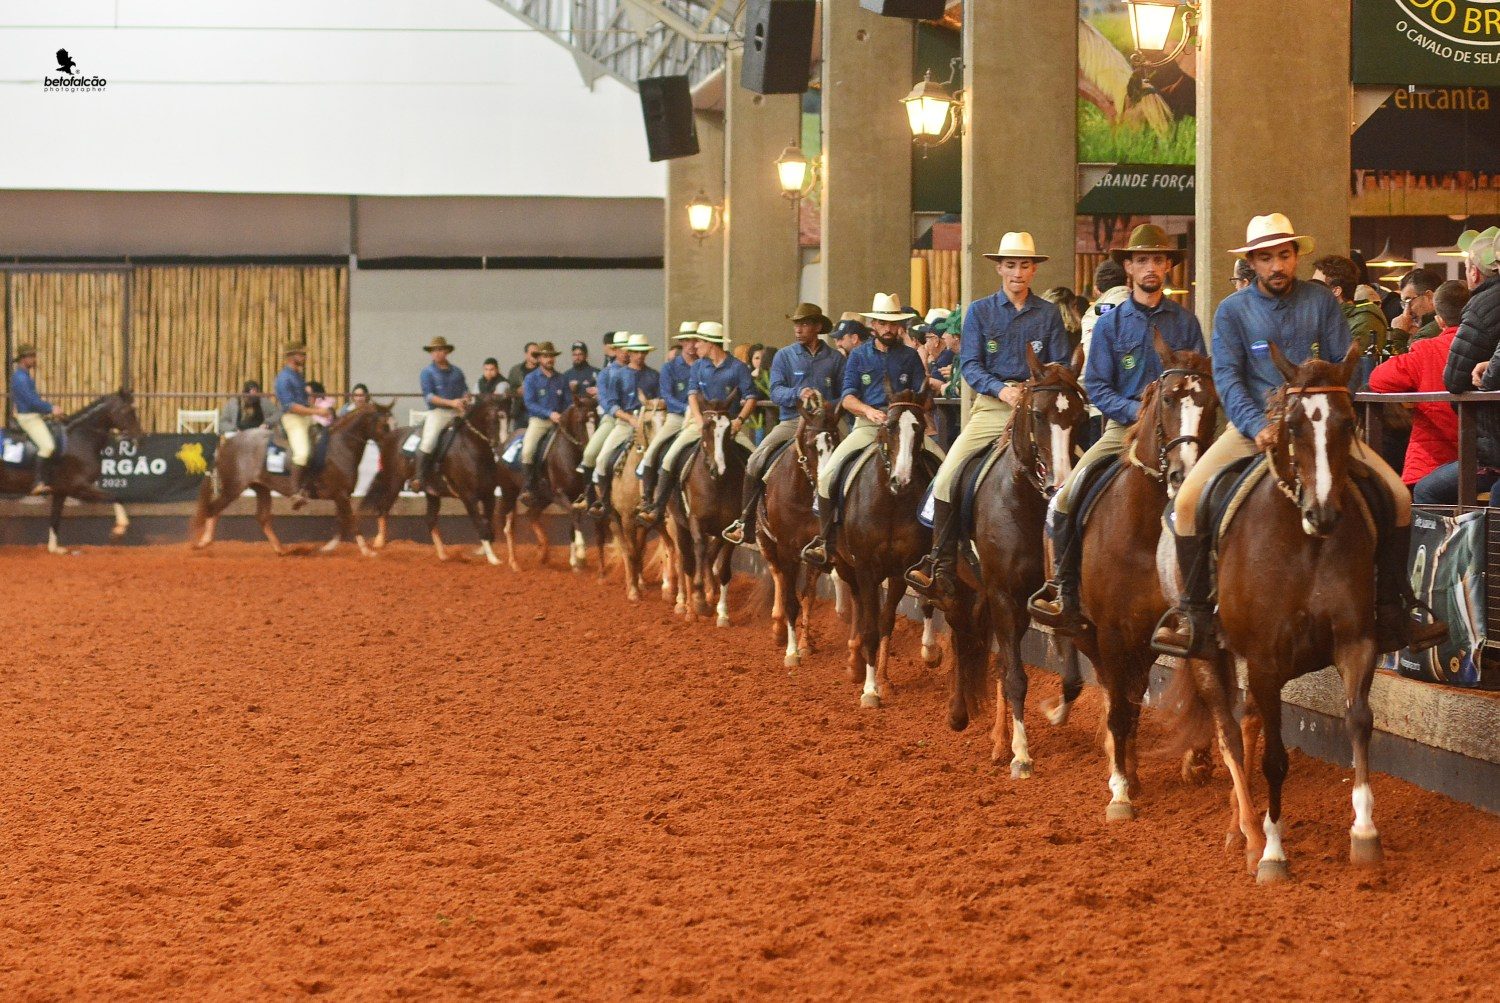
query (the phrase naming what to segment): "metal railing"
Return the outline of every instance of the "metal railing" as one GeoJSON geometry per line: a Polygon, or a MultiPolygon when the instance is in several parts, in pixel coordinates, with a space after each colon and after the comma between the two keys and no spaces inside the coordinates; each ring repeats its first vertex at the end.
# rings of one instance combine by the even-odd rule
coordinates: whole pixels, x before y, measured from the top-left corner
{"type": "Polygon", "coordinates": [[[1361,407],[1366,440],[1378,453],[1383,445],[1384,428],[1379,406],[1389,404],[1409,404],[1443,402],[1454,406],[1458,420],[1458,509],[1478,507],[1478,455],[1478,413],[1482,408],[1500,405],[1500,392],[1472,392],[1460,394],[1425,392],[1382,394],[1366,392],[1355,394],[1355,402],[1361,407]]]}

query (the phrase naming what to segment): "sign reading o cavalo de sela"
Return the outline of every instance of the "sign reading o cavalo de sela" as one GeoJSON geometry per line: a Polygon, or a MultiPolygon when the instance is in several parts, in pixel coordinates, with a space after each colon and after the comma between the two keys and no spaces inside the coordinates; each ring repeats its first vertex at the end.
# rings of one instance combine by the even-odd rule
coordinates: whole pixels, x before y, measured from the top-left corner
{"type": "Polygon", "coordinates": [[[1353,0],[1352,76],[1354,84],[1425,85],[1493,85],[1500,76],[1500,0],[1353,0]]]}

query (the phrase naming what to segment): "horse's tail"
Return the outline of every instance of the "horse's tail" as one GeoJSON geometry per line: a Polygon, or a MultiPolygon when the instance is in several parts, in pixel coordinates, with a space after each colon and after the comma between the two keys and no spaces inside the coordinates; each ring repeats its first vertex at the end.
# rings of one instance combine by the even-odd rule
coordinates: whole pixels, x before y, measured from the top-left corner
{"type": "Polygon", "coordinates": [[[972,718],[982,713],[990,699],[989,671],[992,643],[992,634],[988,607],[983,598],[976,594],[969,598],[961,595],[950,624],[950,634],[955,663],[954,686],[972,718]]]}
{"type": "Polygon", "coordinates": [[[1178,758],[1190,751],[1211,748],[1217,737],[1217,729],[1211,709],[1202,696],[1197,674],[1208,674],[1203,683],[1224,686],[1226,693],[1233,693],[1232,661],[1226,656],[1211,662],[1201,661],[1185,662],[1175,669],[1159,703],[1166,730],[1166,738],[1163,749],[1165,755],[1178,758]]]}

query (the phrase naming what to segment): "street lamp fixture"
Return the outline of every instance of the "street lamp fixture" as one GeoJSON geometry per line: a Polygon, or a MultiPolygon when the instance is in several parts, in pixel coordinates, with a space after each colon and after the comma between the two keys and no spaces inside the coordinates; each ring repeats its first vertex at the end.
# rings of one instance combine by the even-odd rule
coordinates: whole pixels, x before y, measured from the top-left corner
{"type": "Polygon", "coordinates": [[[1379,254],[1373,259],[1367,261],[1366,265],[1371,268],[1390,269],[1412,268],[1416,266],[1416,262],[1412,260],[1395,255],[1392,250],[1390,239],[1388,238],[1379,254]]]}
{"type": "Polygon", "coordinates": [[[924,77],[903,100],[914,142],[927,147],[937,146],[947,142],[962,129],[964,96],[962,90],[950,90],[956,80],[961,60],[956,58],[951,61],[949,78],[941,84],[933,80],[930,69],[924,73],[924,77]]]}
{"type": "Polygon", "coordinates": [[[775,162],[780,186],[783,196],[794,202],[808,196],[816,188],[820,172],[818,161],[810,161],[805,155],[798,144],[794,143],[787,147],[775,162]]]}
{"type": "Polygon", "coordinates": [[[1134,49],[1130,57],[1131,62],[1142,81],[1147,80],[1154,70],[1174,62],[1180,57],[1189,44],[1195,44],[1198,39],[1202,13],[1200,0],[1125,0],[1134,49]],[[1182,16],[1183,27],[1178,42],[1169,50],[1170,41],[1179,11],[1182,16]]]}
{"type": "Polygon", "coordinates": [[[718,231],[722,223],[722,210],[719,204],[710,200],[706,194],[700,190],[687,207],[689,225],[694,237],[700,241],[718,231]]]}

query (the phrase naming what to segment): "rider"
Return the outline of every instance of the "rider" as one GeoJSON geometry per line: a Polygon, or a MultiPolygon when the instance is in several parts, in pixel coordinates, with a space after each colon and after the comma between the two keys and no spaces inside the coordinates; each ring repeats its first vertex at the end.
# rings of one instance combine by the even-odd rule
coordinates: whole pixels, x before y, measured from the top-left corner
{"type": "Polygon", "coordinates": [[[276,398],[282,410],[281,423],[287,438],[290,455],[291,502],[294,509],[299,509],[307,503],[305,473],[311,457],[311,428],[316,417],[327,417],[331,413],[327,407],[315,405],[311,402],[304,374],[307,352],[306,344],[289,344],[284,351],[284,366],[275,379],[274,388],[276,398]]]}
{"type": "Polygon", "coordinates": [[[425,468],[438,444],[442,431],[459,416],[467,405],[468,385],[462,370],[448,362],[448,357],[455,347],[441,336],[436,336],[425,348],[432,360],[420,373],[420,386],[427,408],[411,481],[411,490],[420,493],[424,488],[425,468]]]}
{"type": "MultiPolygon", "coordinates": [[[[616,331],[611,333],[609,345],[604,348],[604,366],[597,375],[596,382],[599,422],[593,434],[589,439],[576,469],[577,474],[587,475],[595,465],[605,442],[615,429],[617,408],[616,377],[626,365],[628,356],[626,349],[631,334],[627,331],[616,331]]],[[[586,504],[580,505],[575,501],[574,508],[586,508],[586,504]]]]}
{"type": "Polygon", "coordinates": [[[625,364],[617,368],[613,381],[614,428],[600,450],[584,497],[574,504],[574,509],[585,509],[596,517],[602,517],[607,513],[612,467],[611,459],[618,447],[631,440],[639,424],[638,416],[643,401],[660,398],[660,380],[658,372],[645,365],[646,356],[653,348],[645,334],[632,333],[624,348],[625,364]]]}
{"type": "MultiPolygon", "coordinates": [[[[1198,318],[1165,296],[1164,287],[1172,267],[1181,260],[1182,254],[1160,227],[1148,223],[1135,227],[1125,248],[1110,250],[1111,259],[1123,265],[1132,289],[1126,301],[1101,315],[1094,326],[1083,381],[1090,401],[1106,416],[1102,437],[1084,454],[1050,504],[1047,531],[1053,542],[1053,576],[1030,603],[1037,619],[1070,636],[1083,628],[1078,596],[1081,549],[1076,540],[1076,525],[1071,518],[1081,473],[1097,460],[1123,454],[1126,430],[1138,420],[1144,388],[1162,376],[1163,366],[1153,344],[1158,332],[1171,350],[1207,353],[1198,318]]],[[[1212,435],[1207,428],[1191,434],[1212,435]]]]}
{"type": "Polygon", "coordinates": [[[691,371],[699,356],[698,321],[683,321],[675,338],[681,348],[680,354],[664,363],[660,373],[661,394],[666,406],[666,418],[662,428],[648,447],[638,468],[638,474],[642,477],[641,494],[643,499],[653,497],[660,467],[659,459],[673,442],[682,429],[688,408],[688,394],[691,371]]]}
{"type": "MultiPolygon", "coordinates": [[[[841,406],[855,418],[853,428],[819,469],[817,506],[821,531],[802,551],[802,560],[818,568],[827,567],[833,548],[835,513],[831,499],[833,484],[848,461],[874,442],[885,420],[890,393],[923,391],[927,372],[918,353],[901,342],[910,313],[903,308],[897,295],[876,293],[871,311],[860,314],[872,320],[874,337],[851,351],[843,370],[841,406]]],[[[943,452],[930,437],[922,436],[924,449],[942,461],[943,452]]]]}
{"type": "Polygon", "coordinates": [[[647,527],[654,526],[676,487],[680,472],[676,469],[680,456],[701,438],[702,418],[701,406],[704,402],[726,400],[731,391],[738,390],[741,403],[740,413],[731,422],[731,434],[749,448],[754,448],[741,434],[745,420],[756,406],[757,401],[749,367],[725,350],[726,337],[721,323],[709,321],[699,324],[696,335],[703,353],[693,365],[689,378],[688,417],[665,454],[654,493],[649,498],[643,495],[636,521],[647,527]]]}
{"type": "MultiPolygon", "coordinates": [[[[1285,383],[1270,357],[1269,346],[1275,343],[1291,363],[1299,365],[1313,358],[1342,361],[1351,343],[1350,331],[1336,298],[1322,285],[1297,280],[1295,272],[1300,255],[1312,253],[1312,238],[1297,234],[1285,214],[1273,213],[1250,220],[1245,245],[1231,251],[1247,258],[1256,275],[1254,284],[1227,297],[1216,310],[1212,336],[1214,380],[1230,425],[1196,463],[1176,495],[1173,510],[1177,556],[1185,588],[1178,606],[1163,616],[1151,643],[1156,651],[1209,658],[1217,644],[1210,554],[1212,527],[1196,525],[1201,492],[1214,475],[1235,460],[1272,447],[1278,430],[1266,420],[1267,399],[1285,383]]],[[[1444,623],[1418,624],[1408,615],[1416,603],[1405,574],[1410,535],[1411,497],[1400,478],[1378,454],[1354,439],[1350,453],[1382,481],[1393,503],[1394,524],[1380,527],[1376,545],[1376,604],[1377,650],[1388,653],[1405,645],[1419,650],[1447,639],[1448,627],[1444,623]]]]}
{"type": "Polygon", "coordinates": [[[34,345],[24,344],[18,348],[13,360],[15,364],[10,383],[11,396],[17,422],[36,447],[40,465],[35,493],[43,493],[49,488],[55,461],[56,442],[47,421],[62,423],[64,415],[50,403],[41,398],[37,390],[33,374],[37,361],[37,350],[34,345]]]}
{"type": "Polygon", "coordinates": [[[537,462],[537,449],[547,432],[557,425],[571,395],[569,384],[565,376],[556,371],[555,363],[558,353],[550,340],[536,346],[539,365],[527,374],[523,382],[522,395],[528,418],[528,423],[524,434],[521,457],[523,468],[526,472],[526,484],[519,501],[528,507],[534,507],[541,494],[540,475],[541,464],[537,462]]]}
{"type": "Polygon", "coordinates": [[[823,342],[821,335],[831,332],[833,325],[817,305],[802,302],[788,318],[794,324],[795,344],[776,352],[771,365],[769,388],[770,399],[780,408],[779,421],[765,437],[747,462],[743,486],[744,507],[741,517],[723,531],[723,539],[737,546],[754,535],[756,512],[764,487],[763,477],[768,463],[782,445],[796,438],[800,404],[818,394],[830,400],[842,386],[843,356],[823,342]]]}
{"type": "Polygon", "coordinates": [[[1030,291],[1038,265],[1050,256],[1038,254],[1030,232],[1005,232],[996,252],[983,255],[995,263],[1002,290],[973,304],[964,318],[958,362],[964,379],[975,394],[970,414],[934,480],[934,545],[931,553],[906,573],[906,582],[944,609],[955,596],[958,522],[954,517],[953,490],[958,474],[971,456],[990,447],[1004,432],[1021,394],[1020,384],[1030,376],[1026,350],[1028,345],[1042,363],[1067,362],[1071,351],[1067,332],[1057,306],[1030,291]]]}

